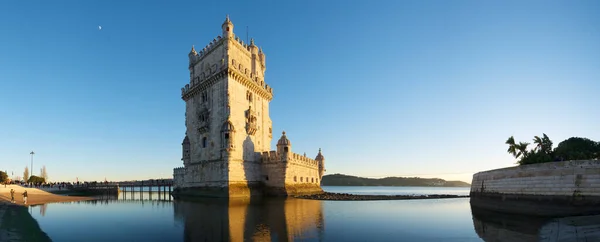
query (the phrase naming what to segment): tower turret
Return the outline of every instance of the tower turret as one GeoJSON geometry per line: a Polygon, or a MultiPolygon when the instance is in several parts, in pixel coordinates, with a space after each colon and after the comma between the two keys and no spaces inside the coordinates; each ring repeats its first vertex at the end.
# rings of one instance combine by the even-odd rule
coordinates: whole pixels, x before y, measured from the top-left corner
{"type": "Polygon", "coordinates": [[[285,131],[283,131],[282,134],[281,138],[278,140],[277,147],[277,153],[284,157],[288,157],[288,153],[289,155],[291,152],[291,143],[287,137],[285,131]]]}
{"type": "Polygon", "coordinates": [[[228,14],[226,17],[226,19],[222,25],[222,29],[223,33],[222,34],[223,38],[233,37],[233,28],[234,26],[232,22],[230,21],[229,16],[228,14]]]}
{"type": "Polygon", "coordinates": [[[188,136],[186,135],[182,143],[182,160],[185,166],[187,164],[190,162],[190,142],[188,136]]]}
{"type": "Polygon", "coordinates": [[[188,54],[190,66],[191,66],[196,62],[198,54],[195,49],[194,45],[193,44],[190,52],[189,54],[188,54]]]}
{"type": "Polygon", "coordinates": [[[315,159],[318,163],[319,167],[319,175],[321,179],[325,171],[325,159],[321,152],[321,148],[319,148],[319,151],[315,159]]]}

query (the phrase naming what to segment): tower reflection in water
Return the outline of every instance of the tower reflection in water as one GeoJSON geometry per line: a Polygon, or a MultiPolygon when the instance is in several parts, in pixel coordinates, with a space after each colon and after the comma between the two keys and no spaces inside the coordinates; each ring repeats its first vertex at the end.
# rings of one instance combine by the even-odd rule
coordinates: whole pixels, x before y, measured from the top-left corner
{"type": "Polygon", "coordinates": [[[173,203],[175,219],[184,225],[184,241],[285,241],[304,240],[321,241],[324,227],[322,207],[321,201],[298,199],[281,199],[239,200],[204,199],[191,202],[183,201],[177,201],[173,203]]]}

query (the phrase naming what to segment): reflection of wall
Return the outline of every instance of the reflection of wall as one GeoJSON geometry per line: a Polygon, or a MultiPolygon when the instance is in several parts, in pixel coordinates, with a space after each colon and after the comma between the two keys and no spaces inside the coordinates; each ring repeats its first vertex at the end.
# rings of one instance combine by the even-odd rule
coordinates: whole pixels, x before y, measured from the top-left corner
{"type": "Polygon", "coordinates": [[[540,241],[600,241],[600,216],[595,215],[593,216],[587,216],[571,217],[556,219],[544,225],[540,230],[540,241]]]}
{"type": "Polygon", "coordinates": [[[542,218],[520,215],[496,213],[492,211],[479,209],[475,207],[471,207],[472,211],[472,217],[475,231],[481,239],[487,242],[538,242],[538,232],[543,224],[550,220],[549,218],[542,218]]]}
{"type": "Polygon", "coordinates": [[[208,198],[192,202],[174,201],[175,218],[182,221],[184,225],[185,241],[233,241],[294,241],[295,239],[318,238],[323,225],[323,217],[321,201],[296,199],[267,199],[260,201],[234,200],[213,199],[208,198]]]}

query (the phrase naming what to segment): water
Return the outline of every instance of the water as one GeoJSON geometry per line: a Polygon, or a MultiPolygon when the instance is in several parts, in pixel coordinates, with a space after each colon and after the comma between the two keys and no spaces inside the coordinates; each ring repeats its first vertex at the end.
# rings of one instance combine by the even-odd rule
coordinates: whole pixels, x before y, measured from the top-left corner
{"type": "MultiPolygon", "coordinates": [[[[217,199],[204,199],[193,202],[173,201],[156,193],[129,193],[126,198],[123,192],[117,200],[87,201],[44,205],[33,207],[29,210],[42,228],[54,241],[265,241],[510,241],[537,241],[537,231],[549,221],[472,211],[468,198],[417,200],[375,201],[325,201],[294,199],[267,199],[223,202],[217,199]]],[[[451,190],[458,193],[469,188],[428,188],[402,187],[398,188],[372,187],[324,187],[325,190],[365,194],[369,191],[379,194],[438,194],[451,190]]]]}
{"type": "Polygon", "coordinates": [[[345,193],[359,195],[430,195],[437,194],[460,195],[469,195],[470,187],[401,187],[379,186],[359,186],[361,187],[353,186],[323,186],[323,190],[327,192],[340,193],[345,193]]]}

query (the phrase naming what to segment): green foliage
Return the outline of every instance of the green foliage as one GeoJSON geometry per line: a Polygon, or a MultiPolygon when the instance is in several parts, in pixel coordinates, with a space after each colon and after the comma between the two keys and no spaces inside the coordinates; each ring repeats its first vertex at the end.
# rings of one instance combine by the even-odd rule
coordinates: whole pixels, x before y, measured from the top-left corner
{"type": "Polygon", "coordinates": [[[564,160],[578,160],[589,159],[600,158],[600,143],[594,141],[586,138],[572,137],[560,143],[555,150],[555,154],[559,159],[564,160]]]}
{"type": "Polygon", "coordinates": [[[4,183],[8,181],[8,174],[6,172],[2,171],[0,171],[0,183],[4,183]]]}
{"type": "Polygon", "coordinates": [[[518,162],[519,165],[523,165],[541,163],[549,162],[554,161],[553,157],[551,155],[541,151],[532,151],[520,160],[518,162]]]}
{"type": "Polygon", "coordinates": [[[45,179],[44,178],[32,175],[28,180],[27,182],[30,183],[38,184],[39,183],[43,183],[41,184],[45,183],[45,179]]]}
{"type": "Polygon", "coordinates": [[[572,137],[560,143],[554,150],[552,149],[553,143],[545,133],[541,137],[536,135],[533,139],[533,144],[536,146],[531,150],[526,150],[529,143],[523,142],[516,143],[513,136],[509,137],[505,144],[509,145],[507,152],[511,154],[518,159],[517,164],[522,165],[541,163],[565,160],[581,160],[600,159],[600,143],[586,138],[572,137]]]}

